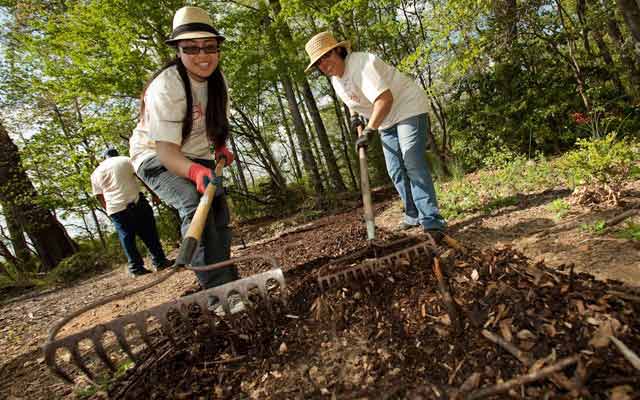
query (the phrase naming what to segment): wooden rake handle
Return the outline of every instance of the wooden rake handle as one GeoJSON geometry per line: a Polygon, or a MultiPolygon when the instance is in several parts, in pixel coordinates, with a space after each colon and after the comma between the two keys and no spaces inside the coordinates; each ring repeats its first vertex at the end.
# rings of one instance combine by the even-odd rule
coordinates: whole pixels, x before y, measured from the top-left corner
{"type": "MultiPolygon", "coordinates": [[[[211,181],[207,186],[199,202],[198,206],[180,246],[180,251],[176,261],[176,266],[185,266],[190,264],[200,239],[205,226],[208,214],[215,196],[217,186],[211,181]]],[[[222,171],[226,163],[226,157],[221,157],[218,161],[215,168],[215,177],[222,176],[222,171]]]]}
{"type": "MultiPolygon", "coordinates": [[[[366,150],[364,147],[360,147],[358,151],[360,171],[361,189],[363,201],[364,215],[367,231],[367,240],[375,240],[375,225],[371,194],[368,171],[368,164],[366,150]]],[[[362,135],[363,130],[362,126],[357,126],[358,136],[362,135]]]]}

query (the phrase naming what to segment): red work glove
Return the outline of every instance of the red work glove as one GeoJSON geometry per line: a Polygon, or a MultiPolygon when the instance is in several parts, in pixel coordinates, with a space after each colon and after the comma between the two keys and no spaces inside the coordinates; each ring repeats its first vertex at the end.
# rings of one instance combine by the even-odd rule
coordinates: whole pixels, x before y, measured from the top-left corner
{"type": "Polygon", "coordinates": [[[226,159],[226,166],[230,166],[234,159],[235,158],[233,153],[226,147],[226,144],[215,149],[215,158],[217,162],[221,157],[225,157],[226,159]]]}
{"type": "Polygon", "coordinates": [[[188,175],[189,179],[195,183],[198,191],[203,194],[209,182],[209,181],[213,180],[212,174],[212,170],[200,164],[193,162],[189,170],[188,175]]]}

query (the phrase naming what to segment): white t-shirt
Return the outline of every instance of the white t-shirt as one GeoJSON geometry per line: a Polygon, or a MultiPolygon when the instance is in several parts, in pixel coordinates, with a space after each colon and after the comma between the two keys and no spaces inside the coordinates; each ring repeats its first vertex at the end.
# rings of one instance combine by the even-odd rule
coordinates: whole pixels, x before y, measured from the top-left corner
{"type": "Polygon", "coordinates": [[[186,109],[186,98],[184,86],[175,65],[168,68],[155,78],[148,87],[144,96],[145,104],[145,112],[130,138],[130,155],[135,169],[137,170],[143,161],[156,154],[156,141],[165,141],[180,145],[182,153],[188,158],[211,159],[210,143],[206,133],[205,118],[205,113],[207,105],[207,82],[201,82],[190,79],[193,101],[193,124],[191,132],[183,144],[182,135],[182,123],[186,109]]]}
{"type": "Polygon", "coordinates": [[[386,129],[410,117],[422,114],[427,112],[428,98],[425,92],[408,76],[385,63],[373,54],[361,52],[350,52],[345,59],[345,69],[342,77],[332,76],[331,81],[336,93],[352,112],[356,112],[370,119],[373,109],[373,103],[379,95],[390,89],[393,96],[393,103],[390,111],[380,125],[379,129],[386,129]]]}
{"type": "Polygon", "coordinates": [[[135,202],[138,198],[140,189],[130,158],[123,156],[109,157],[101,163],[91,175],[92,190],[94,195],[103,194],[107,208],[107,214],[110,215],[124,210],[130,202],[135,202]]]}

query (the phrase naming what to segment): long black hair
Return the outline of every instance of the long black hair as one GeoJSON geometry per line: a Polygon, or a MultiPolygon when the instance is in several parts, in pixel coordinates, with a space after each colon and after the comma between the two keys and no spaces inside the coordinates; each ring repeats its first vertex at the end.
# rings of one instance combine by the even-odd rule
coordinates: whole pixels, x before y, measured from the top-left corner
{"type": "MultiPolygon", "coordinates": [[[[207,107],[205,113],[206,132],[209,139],[217,148],[224,145],[229,135],[229,122],[227,116],[228,95],[226,86],[220,66],[218,66],[212,74],[207,78],[207,107]]],[[[140,119],[144,118],[145,105],[144,98],[148,86],[165,70],[175,65],[184,86],[186,99],[186,112],[182,124],[182,138],[184,142],[190,134],[193,124],[193,102],[191,86],[186,68],[178,56],[170,61],[154,74],[145,86],[141,96],[140,109],[140,119]]]]}

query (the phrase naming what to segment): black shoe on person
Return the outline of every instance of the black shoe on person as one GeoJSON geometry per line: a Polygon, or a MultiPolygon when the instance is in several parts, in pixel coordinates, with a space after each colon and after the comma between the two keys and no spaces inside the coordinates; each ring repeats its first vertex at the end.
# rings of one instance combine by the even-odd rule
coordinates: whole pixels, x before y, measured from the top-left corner
{"type": "Polygon", "coordinates": [[[172,267],[175,263],[175,259],[165,259],[165,261],[159,265],[156,266],[156,271],[161,271],[168,268],[172,267]]]}
{"type": "Polygon", "coordinates": [[[132,277],[136,277],[152,273],[153,272],[143,267],[132,270],[131,270],[127,273],[132,277]]]}

